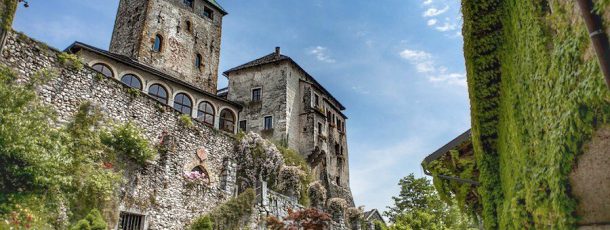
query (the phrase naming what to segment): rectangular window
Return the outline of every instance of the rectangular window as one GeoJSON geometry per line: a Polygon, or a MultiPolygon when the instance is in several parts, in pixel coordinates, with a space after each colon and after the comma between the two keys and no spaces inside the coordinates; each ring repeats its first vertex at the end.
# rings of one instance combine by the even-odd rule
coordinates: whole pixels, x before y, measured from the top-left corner
{"type": "Polygon", "coordinates": [[[267,116],[265,117],[264,118],[264,130],[269,130],[273,128],[273,121],[272,116],[267,116]]]}
{"type": "Polygon", "coordinates": [[[343,131],[342,126],[342,121],[337,118],[337,127],[338,131],[343,131]]]}
{"type": "Polygon", "coordinates": [[[261,96],[262,90],[261,88],[257,88],[252,90],[252,101],[261,101],[261,96]]]}
{"type": "Polygon", "coordinates": [[[240,121],[239,125],[239,129],[244,132],[248,131],[247,130],[247,121],[245,120],[241,120],[243,121],[240,121]]]}
{"type": "Polygon", "coordinates": [[[322,135],[322,123],[319,123],[318,121],[318,134],[321,135],[322,135]]]}
{"type": "Polygon", "coordinates": [[[203,16],[213,20],[213,10],[207,7],[204,7],[203,16]]]}
{"type": "Polygon", "coordinates": [[[143,215],[133,214],[134,213],[121,212],[118,227],[119,230],[142,230],[144,226],[144,217],[143,215]]]}
{"type": "Polygon", "coordinates": [[[314,104],[317,108],[319,105],[319,96],[316,94],[314,94],[314,104]]]}

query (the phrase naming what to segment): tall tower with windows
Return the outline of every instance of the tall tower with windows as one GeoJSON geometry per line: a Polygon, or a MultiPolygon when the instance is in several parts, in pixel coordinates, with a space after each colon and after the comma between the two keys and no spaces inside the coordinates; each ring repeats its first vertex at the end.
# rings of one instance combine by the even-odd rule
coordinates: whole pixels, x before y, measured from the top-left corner
{"type": "Polygon", "coordinates": [[[160,70],[203,90],[215,94],[217,89],[218,71],[223,16],[228,13],[214,0],[121,0],[119,5],[109,52],[123,55],[160,70]]]}

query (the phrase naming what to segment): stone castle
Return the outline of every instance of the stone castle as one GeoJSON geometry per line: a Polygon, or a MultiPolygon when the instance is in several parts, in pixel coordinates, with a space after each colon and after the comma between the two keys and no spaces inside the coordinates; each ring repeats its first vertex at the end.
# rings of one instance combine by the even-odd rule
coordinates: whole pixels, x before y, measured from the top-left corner
{"type": "MultiPolygon", "coordinates": [[[[240,132],[253,132],[273,142],[295,150],[305,158],[311,168],[313,177],[326,188],[328,198],[342,198],[351,207],[355,207],[349,185],[349,171],[345,108],[336,98],[291,58],[282,54],[279,47],[269,54],[224,72],[229,81],[228,87],[217,90],[222,24],[223,17],[228,13],[214,0],[120,0],[116,21],[109,51],[78,42],[71,45],[64,51],[79,57],[87,67],[81,70],[63,68],[57,50],[47,49],[43,44],[11,31],[3,31],[0,62],[11,68],[26,80],[40,70],[53,67],[61,69],[60,77],[44,85],[38,93],[41,98],[56,109],[61,121],[69,120],[82,101],[89,101],[100,108],[107,116],[122,122],[131,121],[144,130],[144,134],[153,142],[169,146],[166,152],[144,169],[130,169],[124,174],[127,182],[121,189],[121,196],[117,207],[119,215],[111,222],[120,229],[183,229],[196,217],[207,212],[237,194],[236,164],[241,158],[235,151],[235,135],[240,132]],[[185,186],[183,174],[194,170],[205,173],[210,182],[207,188],[185,186]],[[196,121],[193,128],[185,128],[180,122],[185,115],[196,121]],[[120,228],[126,221],[137,221],[137,228],[120,228]],[[142,97],[133,97],[134,91],[141,92],[142,97]],[[101,73],[106,79],[97,79],[101,73]]],[[[259,195],[261,215],[272,213],[285,214],[288,208],[299,208],[295,200],[264,188],[259,195]]]]}

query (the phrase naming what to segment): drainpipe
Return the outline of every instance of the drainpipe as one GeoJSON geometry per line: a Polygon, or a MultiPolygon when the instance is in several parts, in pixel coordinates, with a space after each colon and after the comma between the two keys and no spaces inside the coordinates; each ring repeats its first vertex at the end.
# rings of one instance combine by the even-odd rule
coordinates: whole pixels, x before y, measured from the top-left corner
{"type": "Polygon", "coordinates": [[[590,38],[596,53],[598,57],[599,64],[606,81],[607,86],[610,90],[610,51],[608,39],[603,27],[602,21],[600,16],[596,14],[593,10],[593,4],[591,0],[575,0],[578,2],[583,18],[588,29],[590,38]]]}

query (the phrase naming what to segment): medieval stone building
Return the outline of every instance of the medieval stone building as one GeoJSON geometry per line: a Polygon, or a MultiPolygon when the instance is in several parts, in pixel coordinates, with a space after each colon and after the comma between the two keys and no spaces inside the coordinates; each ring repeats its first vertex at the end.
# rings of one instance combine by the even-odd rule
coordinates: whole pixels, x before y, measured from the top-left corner
{"type": "MultiPolygon", "coordinates": [[[[281,54],[278,47],[273,53],[224,72],[229,81],[228,89],[217,90],[222,20],[227,13],[215,0],[120,0],[109,51],[78,42],[74,43],[64,50],[79,57],[87,67],[81,70],[63,67],[58,51],[12,31],[0,30],[2,37],[0,63],[14,70],[25,82],[39,71],[49,68],[59,69],[59,77],[41,87],[38,93],[41,99],[57,110],[61,123],[69,120],[82,101],[89,101],[108,117],[120,122],[130,121],[143,129],[145,135],[151,142],[163,146],[166,150],[144,168],[129,168],[125,173],[126,184],[122,186],[117,206],[117,215],[109,222],[118,228],[124,223],[138,223],[136,227],[123,229],[183,229],[194,219],[236,195],[237,191],[236,166],[239,157],[235,152],[235,136],[239,131],[254,132],[278,144],[298,151],[309,162],[315,180],[321,182],[328,191],[328,198],[342,198],[354,207],[349,181],[348,153],[347,149],[345,108],[338,100],[292,59],[281,54]],[[183,176],[192,171],[204,173],[208,183],[204,186],[191,186],[183,176]],[[187,128],[181,123],[184,117],[189,117],[196,121],[193,127],[187,128]]],[[[293,197],[285,197],[272,191],[263,190],[263,194],[257,194],[261,203],[257,206],[260,213],[286,213],[288,208],[300,207],[293,197]]]]}

